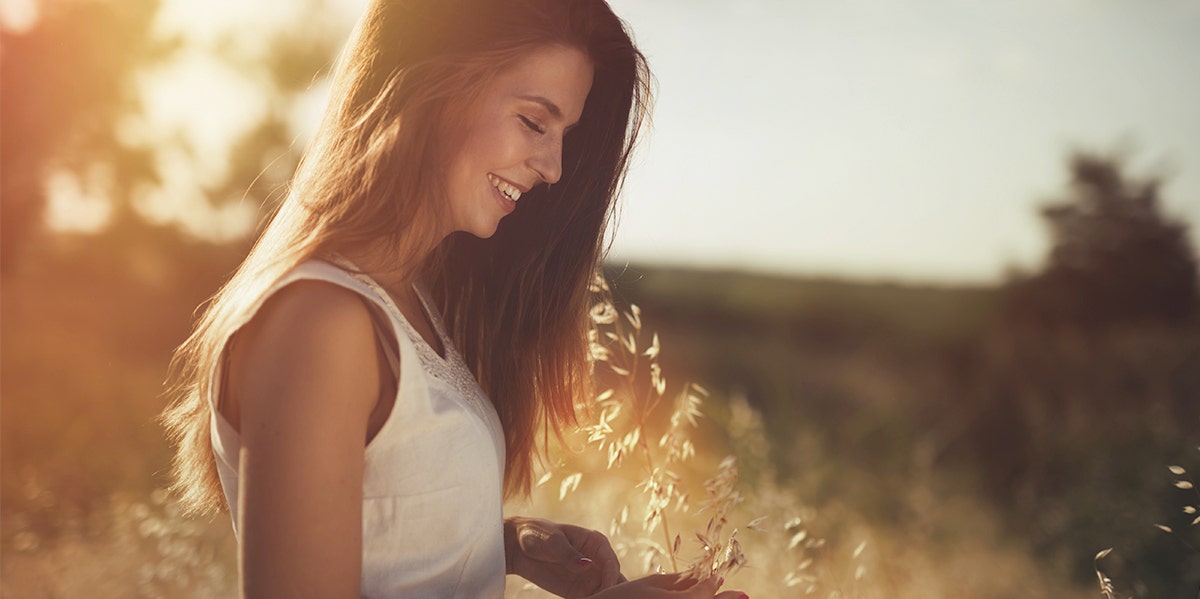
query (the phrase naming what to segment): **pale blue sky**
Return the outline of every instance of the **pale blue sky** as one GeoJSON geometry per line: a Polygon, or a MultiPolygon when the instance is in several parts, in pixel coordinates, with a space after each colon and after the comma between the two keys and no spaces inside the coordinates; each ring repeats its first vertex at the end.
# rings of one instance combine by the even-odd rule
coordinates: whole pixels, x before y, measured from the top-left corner
{"type": "MultiPolygon", "coordinates": [[[[1034,266],[1045,252],[1046,239],[1035,206],[1064,188],[1066,153],[1075,146],[1109,149],[1133,140],[1137,171],[1167,165],[1174,174],[1164,191],[1168,213],[1200,226],[1200,0],[611,0],[616,11],[629,22],[660,84],[654,122],[631,173],[613,251],[614,259],[872,278],[979,282],[999,280],[1008,264],[1034,266]]],[[[124,129],[133,138],[185,133],[197,151],[160,157],[165,184],[142,205],[161,220],[181,220],[202,235],[230,236],[252,223],[257,206],[235,203],[218,212],[209,207],[197,181],[218,179],[229,168],[222,147],[269,109],[258,86],[266,73],[236,73],[203,50],[190,51],[174,65],[144,79],[151,111],[124,129]]],[[[230,30],[251,45],[269,27],[302,27],[297,0],[166,0],[160,25],[213,47],[230,30]]],[[[74,202],[52,202],[51,214],[61,225],[84,227],[102,221],[104,201],[86,201],[86,184],[58,178],[52,186],[74,202]]],[[[325,88],[318,82],[309,101],[293,114],[300,142],[316,124],[325,88]]],[[[341,0],[332,18],[348,31],[366,0],[341,0]]],[[[6,8],[31,0],[0,0],[6,8]]]]}
{"type": "Polygon", "coordinates": [[[613,251],[618,258],[811,273],[947,281],[997,281],[1008,264],[1036,264],[1047,243],[1034,207],[1065,184],[1064,156],[1074,146],[1113,148],[1123,139],[1136,141],[1135,167],[1153,167],[1167,160],[1176,174],[1165,190],[1168,212],[1200,225],[1200,2],[923,0],[919,2],[838,1],[613,0],[614,8],[630,23],[660,82],[654,130],[630,179],[624,214],[613,251]]]}

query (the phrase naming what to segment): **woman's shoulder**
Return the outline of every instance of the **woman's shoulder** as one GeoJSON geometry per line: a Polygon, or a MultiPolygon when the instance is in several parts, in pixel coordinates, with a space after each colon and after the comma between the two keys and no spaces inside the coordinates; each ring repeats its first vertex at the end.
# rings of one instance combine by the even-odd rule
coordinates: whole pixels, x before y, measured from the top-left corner
{"type": "Polygon", "coordinates": [[[230,342],[228,349],[228,386],[236,413],[230,420],[235,422],[256,405],[286,402],[288,409],[308,407],[320,411],[360,407],[368,414],[377,399],[379,381],[373,320],[364,298],[354,290],[324,279],[303,278],[288,282],[273,292],[230,342]],[[330,394],[338,396],[338,401],[327,401],[330,394]]]}
{"type": "Polygon", "coordinates": [[[373,358],[375,345],[372,315],[361,294],[343,285],[323,279],[298,279],[287,283],[270,295],[250,320],[239,332],[233,345],[262,351],[264,360],[272,362],[301,359],[310,360],[319,359],[323,363],[352,365],[358,363],[341,358],[348,355],[364,355],[373,358]]]}
{"type": "MultiPolygon", "coordinates": [[[[367,283],[355,275],[350,268],[331,259],[314,258],[300,263],[288,270],[262,291],[257,300],[251,303],[237,334],[244,335],[243,331],[265,328],[282,337],[299,337],[337,335],[362,338],[369,341],[372,335],[371,306],[379,301],[367,283]]],[[[306,341],[298,338],[293,341],[306,341]]]]}
{"type": "Polygon", "coordinates": [[[360,293],[336,282],[319,278],[300,278],[287,282],[268,297],[252,319],[249,327],[259,326],[284,337],[301,337],[295,340],[323,340],[334,341],[365,332],[369,338],[372,329],[370,313],[360,293]]]}
{"type": "Polygon", "coordinates": [[[313,257],[294,266],[277,279],[272,289],[277,290],[296,281],[313,280],[324,281],[360,291],[366,287],[365,282],[355,275],[356,270],[351,263],[335,255],[333,256],[313,257]]]}

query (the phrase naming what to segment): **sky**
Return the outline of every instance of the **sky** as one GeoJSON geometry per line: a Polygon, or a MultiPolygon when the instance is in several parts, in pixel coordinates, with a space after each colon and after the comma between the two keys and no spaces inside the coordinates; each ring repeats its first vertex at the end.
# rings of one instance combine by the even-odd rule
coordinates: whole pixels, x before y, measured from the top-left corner
{"type": "Polygon", "coordinates": [[[612,5],[631,25],[660,83],[654,133],[630,180],[624,216],[614,249],[619,258],[906,280],[987,282],[999,280],[1010,265],[1036,266],[1046,251],[1047,239],[1035,209],[1065,187],[1065,157],[1072,148],[1130,148],[1133,170],[1174,172],[1164,192],[1168,213],[1200,226],[1200,2],[1020,0],[808,1],[615,0],[612,5]]]}
{"type": "MultiPolygon", "coordinates": [[[[1200,227],[1200,0],[736,0],[610,0],[616,12],[628,22],[657,79],[654,121],[629,174],[612,259],[813,275],[944,283],[996,283],[1012,266],[1037,267],[1049,242],[1036,208],[1065,189],[1067,156],[1073,148],[1128,152],[1133,173],[1169,175],[1163,194],[1167,214],[1200,227]]],[[[150,113],[129,135],[151,136],[186,130],[204,157],[221,156],[216,150],[268,109],[248,77],[224,70],[209,56],[194,52],[180,58],[186,66],[145,78],[150,113]]],[[[210,44],[225,31],[300,26],[296,0],[166,0],[160,26],[210,44]]],[[[195,180],[219,175],[228,165],[218,158],[165,157],[166,190],[145,208],[165,221],[184,215],[195,226],[219,236],[252,219],[255,207],[235,204],[202,218],[206,203],[195,180]]],[[[315,128],[326,87],[319,83],[292,119],[301,138],[315,128]]],[[[329,18],[348,33],[365,0],[341,0],[329,18]]],[[[60,211],[65,217],[87,215],[76,205],[60,211]]],[[[70,190],[70,181],[57,180],[57,189],[70,190]]]]}

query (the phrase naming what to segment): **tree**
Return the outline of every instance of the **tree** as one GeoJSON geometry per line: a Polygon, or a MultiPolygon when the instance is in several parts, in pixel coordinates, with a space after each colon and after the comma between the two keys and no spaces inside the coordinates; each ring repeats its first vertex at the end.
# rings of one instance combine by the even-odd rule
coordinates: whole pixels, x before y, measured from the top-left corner
{"type": "Polygon", "coordinates": [[[140,108],[134,77],[137,66],[151,64],[169,55],[175,42],[153,38],[150,28],[160,0],[123,0],[119,2],[43,3],[45,12],[28,31],[0,31],[0,169],[4,173],[0,185],[0,272],[8,272],[20,257],[22,251],[41,228],[46,199],[45,180],[54,168],[72,171],[84,178],[99,163],[110,171],[113,189],[104,191],[116,196],[141,183],[156,181],[151,149],[121,142],[118,128],[122,116],[140,108]]]}
{"type": "Polygon", "coordinates": [[[231,167],[221,181],[205,181],[202,191],[211,206],[244,201],[264,202],[286,182],[299,159],[300,147],[287,118],[333,59],[344,32],[329,17],[331,9],[324,0],[304,0],[292,22],[280,24],[275,30],[232,30],[212,48],[181,35],[166,34],[153,28],[161,0],[40,2],[43,12],[31,27],[22,31],[0,29],[0,206],[0,273],[10,273],[43,230],[48,178],[56,172],[70,173],[111,205],[111,223],[126,231],[146,226],[135,200],[162,183],[159,160],[167,150],[195,157],[197,150],[173,131],[148,142],[122,135],[122,127],[140,117],[145,106],[138,80],[156,69],[179,68],[173,60],[186,48],[210,55],[258,84],[268,106],[265,115],[225,149],[231,167]]]}
{"type": "Polygon", "coordinates": [[[1153,176],[1137,179],[1124,175],[1123,159],[1078,150],[1069,157],[1070,181],[1065,195],[1043,207],[1041,213],[1051,234],[1051,247],[1042,271],[1032,276],[1014,278],[1007,287],[1008,314],[1018,320],[1042,325],[1093,326],[1140,323],[1178,323],[1194,318],[1200,308],[1200,277],[1187,226],[1163,214],[1160,200],[1161,176],[1153,176]]]}

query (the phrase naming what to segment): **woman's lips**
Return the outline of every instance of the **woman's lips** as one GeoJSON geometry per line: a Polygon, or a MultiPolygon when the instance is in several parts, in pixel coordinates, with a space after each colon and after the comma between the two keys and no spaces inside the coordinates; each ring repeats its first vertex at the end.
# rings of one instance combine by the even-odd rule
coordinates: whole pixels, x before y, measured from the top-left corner
{"type": "Polygon", "coordinates": [[[514,211],[517,205],[518,204],[505,196],[494,186],[489,184],[488,186],[494,199],[495,199],[505,213],[508,214],[514,211]]]}

